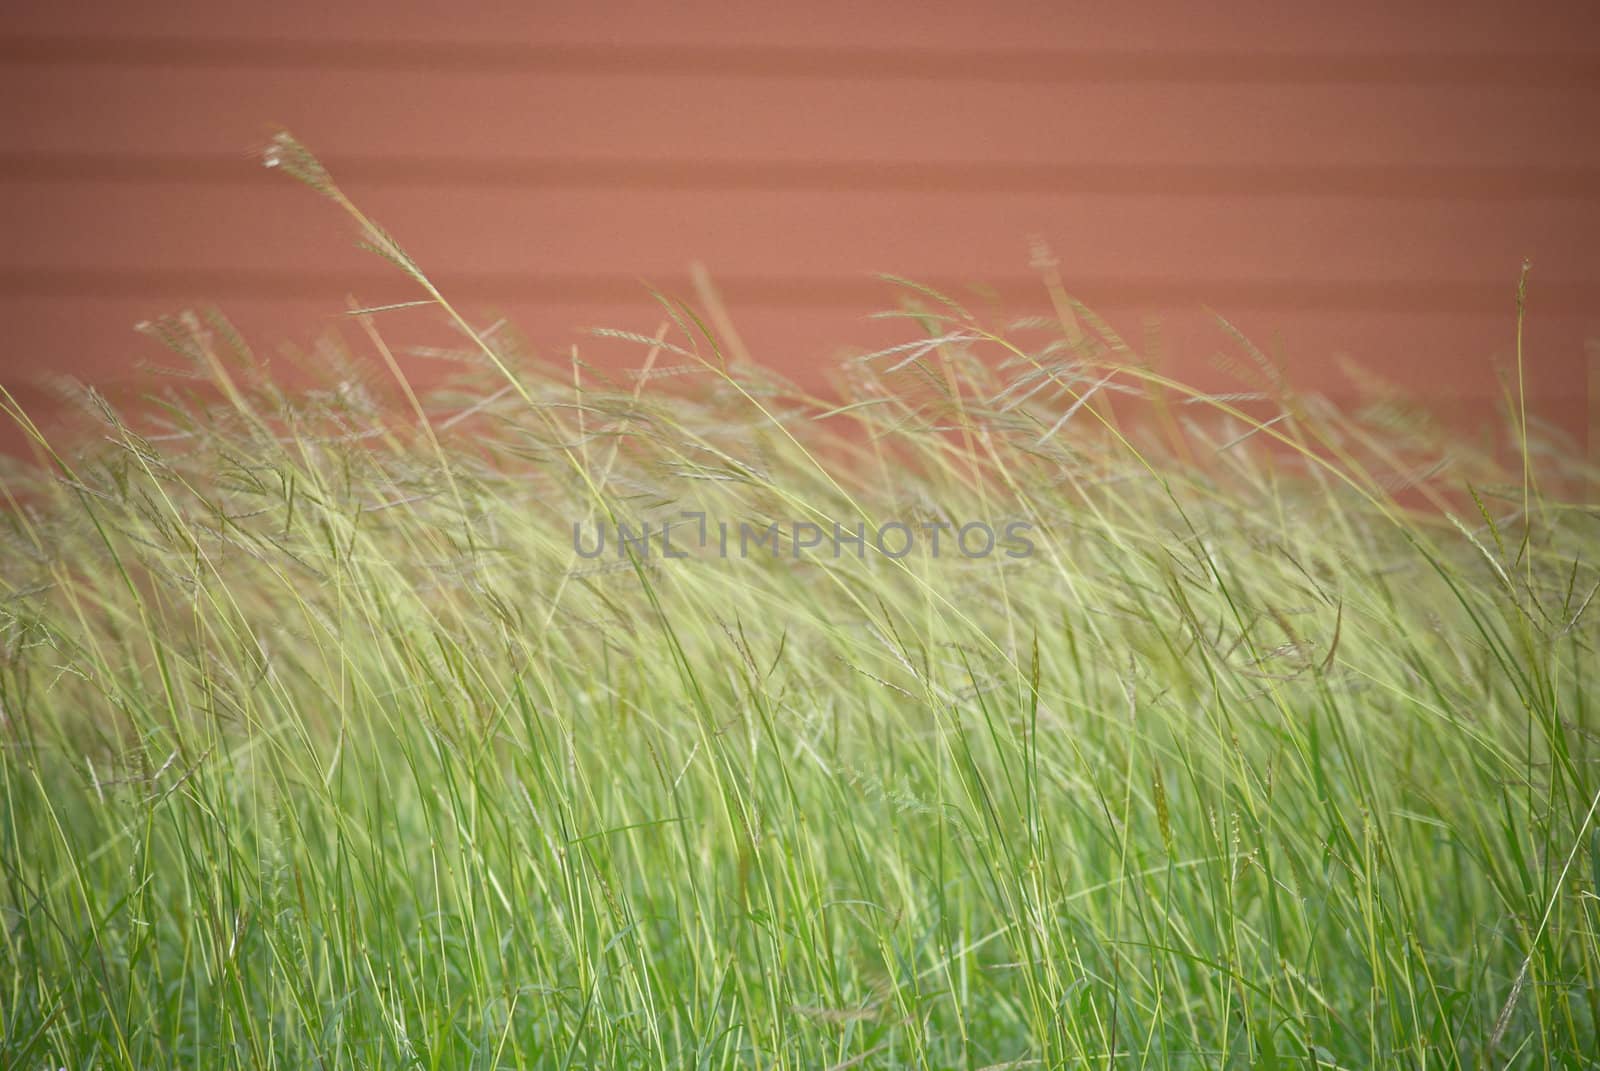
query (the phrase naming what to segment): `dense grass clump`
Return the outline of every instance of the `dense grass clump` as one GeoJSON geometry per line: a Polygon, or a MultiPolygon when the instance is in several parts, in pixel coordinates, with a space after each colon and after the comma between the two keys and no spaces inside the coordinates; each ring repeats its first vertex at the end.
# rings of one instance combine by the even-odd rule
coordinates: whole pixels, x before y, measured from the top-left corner
{"type": "Polygon", "coordinates": [[[647,340],[643,372],[617,384],[584,367],[539,371],[498,338],[468,335],[477,366],[427,398],[352,374],[335,389],[288,391],[253,373],[222,326],[189,319],[157,327],[205,368],[221,393],[132,423],[104,409],[98,446],[68,452],[27,422],[46,464],[7,470],[0,591],[1,1065],[35,1067],[829,1067],[1594,1066],[1600,957],[1597,927],[1596,514],[1572,503],[1584,477],[1573,451],[1509,413],[1509,464],[1382,405],[1348,413],[1283,390],[1233,401],[1185,391],[1093,324],[1069,315],[994,331],[927,294],[902,349],[851,363],[844,404],[815,401],[749,362],[724,362],[687,318],[675,341],[647,340]],[[972,522],[1031,525],[983,556],[951,552],[955,530],[972,522]],[[880,554],[871,535],[891,521],[913,528],[911,553],[880,554]],[[590,559],[574,547],[592,550],[596,529],[656,532],[590,559]],[[721,551],[718,524],[769,533],[777,539],[721,551]],[[792,545],[800,521],[828,533],[819,547],[792,545]],[[834,556],[833,525],[869,536],[834,556]],[[924,524],[952,524],[935,555],[924,524]]]}

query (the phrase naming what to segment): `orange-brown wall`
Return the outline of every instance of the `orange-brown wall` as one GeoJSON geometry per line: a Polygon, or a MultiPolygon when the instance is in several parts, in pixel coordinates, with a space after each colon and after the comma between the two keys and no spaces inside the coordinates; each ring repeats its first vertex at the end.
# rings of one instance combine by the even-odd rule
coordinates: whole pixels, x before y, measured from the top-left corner
{"type": "MultiPolygon", "coordinates": [[[[1339,353],[1440,398],[1482,402],[1496,392],[1492,359],[1509,357],[1518,266],[1532,259],[1527,375],[1537,408],[1575,429],[1583,425],[1588,340],[1600,338],[1600,38],[1590,5],[1331,3],[789,3],[388,3],[198,1],[23,3],[0,12],[0,382],[17,387],[63,372],[126,388],[160,352],[130,331],[133,322],[201,300],[219,303],[263,349],[314,335],[354,292],[370,303],[410,296],[391,269],[355,248],[335,208],[250,158],[278,123],[315,148],[346,187],[475,316],[511,315],[537,344],[560,355],[589,323],[652,331],[658,321],[640,279],[688,294],[686,265],[703,260],[719,284],[751,349],[810,380],[842,346],[878,344],[890,329],[860,318],[894,299],[871,272],[894,272],[948,287],[990,283],[1015,312],[1041,304],[1026,241],[1037,233],[1054,247],[1070,290],[1136,336],[1160,313],[1167,357],[1196,375],[1229,343],[1202,311],[1215,308],[1283,360],[1303,384],[1342,393],[1339,353]]],[[[384,327],[399,340],[424,337],[413,313],[391,313],[384,327]]]]}

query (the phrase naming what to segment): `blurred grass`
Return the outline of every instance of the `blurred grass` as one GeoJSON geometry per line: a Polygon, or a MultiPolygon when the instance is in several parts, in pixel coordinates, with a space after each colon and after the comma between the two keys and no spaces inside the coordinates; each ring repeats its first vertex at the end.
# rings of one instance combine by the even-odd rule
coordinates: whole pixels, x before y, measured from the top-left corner
{"type": "MultiPolygon", "coordinates": [[[[284,390],[217,318],[185,316],[150,326],[216,388],[134,421],[100,406],[98,435],[68,444],[6,404],[47,464],[7,463],[0,574],[1,1063],[16,1067],[548,1067],[1593,1066],[1600,1007],[1595,662],[1596,529],[1578,451],[1509,407],[1497,451],[1448,434],[1390,395],[1343,413],[1274,379],[1251,397],[1204,396],[1168,379],[1046,278],[1058,316],[990,328],[942,294],[908,289],[907,346],[846,364],[838,400],[812,399],[749,359],[727,359],[687,307],[673,303],[632,378],[529,362],[506,332],[476,332],[381,231],[356,212],[364,239],[407,272],[463,334],[459,377],[426,397],[412,393],[373,313],[357,317],[387,379],[328,349],[320,389],[284,390]],[[692,524],[683,512],[750,526],[1029,521],[1033,555],[794,553],[578,556],[572,526],[692,524]]],[[[355,212],[308,153],[283,138],[279,163],[355,212]]]]}

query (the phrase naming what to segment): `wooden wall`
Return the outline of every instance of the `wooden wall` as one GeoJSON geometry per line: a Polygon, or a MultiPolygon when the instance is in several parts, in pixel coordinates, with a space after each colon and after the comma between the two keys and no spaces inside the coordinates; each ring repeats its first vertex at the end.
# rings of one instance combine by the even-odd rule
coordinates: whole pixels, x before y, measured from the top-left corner
{"type": "MultiPolygon", "coordinates": [[[[1509,357],[1518,266],[1532,259],[1528,377],[1539,410],[1580,428],[1591,340],[1600,338],[1600,40],[1589,5],[1329,3],[933,4],[830,0],[781,5],[641,2],[396,3],[69,0],[59,5],[19,2],[0,12],[0,382],[15,386],[64,372],[127,388],[156,353],[129,325],[200,300],[218,302],[265,350],[324,328],[352,291],[371,303],[409,295],[386,265],[356,250],[336,209],[250,158],[278,123],[317,149],[348,190],[475,316],[511,315],[537,344],[559,355],[588,323],[653,330],[658,320],[640,280],[688,293],[686,265],[703,260],[719,283],[752,350],[813,382],[841,347],[879,343],[887,330],[861,316],[894,300],[873,272],[895,272],[953,288],[989,283],[1013,312],[1042,304],[1027,238],[1051,242],[1071,291],[1136,336],[1159,313],[1167,355],[1198,376],[1228,343],[1202,309],[1215,308],[1284,360],[1301,383],[1345,393],[1335,359],[1343,354],[1436,397],[1479,403],[1497,391],[1492,361],[1509,357]]],[[[386,321],[399,340],[427,335],[411,312],[386,321]]]]}

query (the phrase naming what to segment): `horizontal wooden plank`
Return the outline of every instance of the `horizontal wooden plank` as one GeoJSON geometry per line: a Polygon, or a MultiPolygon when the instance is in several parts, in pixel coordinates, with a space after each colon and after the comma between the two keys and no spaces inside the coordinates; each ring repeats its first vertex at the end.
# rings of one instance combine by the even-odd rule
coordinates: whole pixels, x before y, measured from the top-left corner
{"type": "MultiPolygon", "coordinates": [[[[1513,367],[1516,320],[1510,307],[1453,315],[1378,310],[1296,311],[1228,306],[1226,318],[1303,388],[1349,398],[1357,392],[1340,364],[1344,357],[1423,398],[1444,401],[1498,396],[1497,372],[1513,367]]],[[[132,329],[135,323],[185,307],[173,297],[85,293],[17,296],[0,293],[0,321],[8,325],[0,381],[12,385],[70,374],[101,383],[164,382],[148,366],[172,367],[178,359],[132,329]]],[[[758,358],[814,389],[822,389],[844,358],[917,338],[915,327],[902,320],[870,319],[872,313],[894,306],[895,295],[888,291],[850,306],[775,305],[732,299],[727,304],[740,340],[758,358]]],[[[574,344],[588,363],[617,372],[640,365],[644,349],[635,342],[595,337],[586,329],[598,326],[651,335],[664,323],[661,310],[642,293],[602,301],[563,299],[489,300],[467,293],[456,301],[479,327],[506,319],[542,359],[565,363],[574,344]]],[[[1232,370],[1252,365],[1240,342],[1203,309],[1124,306],[1100,310],[1138,351],[1159,354],[1164,367],[1200,388],[1218,391],[1252,389],[1251,381],[1232,370]]],[[[336,331],[359,353],[368,352],[360,332],[341,314],[341,299],[235,295],[219,305],[263,358],[270,360],[286,343],[305,349],[321,332],[336,331]]],[[[1600,343],[1600,318],[1544,312],[1535,302],[1526,324],[1524,343],[1528,392],[1541,405],[1584,395],[1585,346],[1600,343]]],[[[436,380],[455,365],[413,349],[460,346],[460,338],[431,308],[382,313],[377,321],[412,378],[423,384],[436,380]]],[[[1025,295],[999,309],[981,310],[984,323],[1001,327],[1016,317],[1049,312],[1037,295],[1025,295]]],[[[1019,331],[1016,338],[1037,344],[1049,336],[1035,329],[1019,331]]],[[[686,364],[671,355],[662,358],[663,367],[686,364]]]]}
{"type": "Polygon", "coordinates": [[[866,71],[876,81],[1058,85],[1163,83],[1274,87],[1325,84],[1387,86],[1593,87],[1600,78],[1600,64],[1594,56],[1570,53],[1482,52],[1460,55],[1425,52],[1399,53],[998,49],[910,50],[900,47],[819,47],[681,44],[665,50],[658,45],[469,43],[422,41],[230,38],[142,38],[0,36],[0,61],[30,66],[88,63],[145,69],[156,67],[407,72],[416,75],[444,71],[546,72],[588,76],[643,75],[664,79],[710,75],[767,79],[861,78],[866,71]]]}
{"type": "Polygon", "coordinates": [[[930,5],[894,0],[864,4],[842,0],[819,0],[803,5],[739,5],[693,0],[669,5],[633,0],[551,5],[498,0],[448,7],[411,0],[385,4],[379,12],[366,5],[289,0],[264,5],[241,0],[165,0],[137,5],[101,0],[71,0],[57,4],[12,4],[0,13],[0,32],[141,37],[309,37],[336,40],[499,44],[537,42],[636,44],[666,50],[689,43],[742,47],[870,45],[909,48],[968,49],[982,45],[999,48],[1230,50],[1292,49],[1456,53],[1488,50],[1555,51],[1593,55],[1599,52],[1588,6],[1572,1],[1524,6],[1476,0],[1451,5],[1448,11],[1368,0],[1335,5],[1289,5],[1270,0],[1247,0],[1225,5],[1198,5],[1178,0],[1109,5],[1067,0],[1046,6],[1020,0],[980,5],[930,5]]]}
{"type": "Polygon", "coordinates": [[[1527,169],[1533,185],[1541,172],[1600,167],[1600,89],[1506,89],[1484,84],[1443,88],[1300,86],[1264,92],[1257,86],[1021,86],[951,82],[911,85],[862,77],[797,81],[695,77],[667,80],[639,75],[506,74],[428,71],[400,73],[325,70],[130,69],[74,65],[58,68],[0,67],[0,151],[24,157],[55,153],[138,158],[200,155],[239,158],[266,141],[272,124],[284,125],[331,159],[377,157],[452,161],[481,166],[492,162],[557,160],[697,164],[917,163],[1103,167],[1527,169]]]}
{"type": "MultiPolygon", "coordinates": [[[[1070,288],[1071,297],[1101,309],[1152,308],[1251,308],[1283,313],[1359,314],[1412,312],[1424,315],[1458,315],[1499,308],[1511,301],[1512,286],[1491,283],[1328,280],[1315,284],[1214,278],[1205,280],[1165,279],[1099,279],[1070,288]]],[[[386,305],[414,300],[420,291],[396,272],[352,271],[150,270],[130,271],[26,269],[0,271],[0,293],[22,298],[46,298],[84,293],[165,301],[225,301],[243,297],[332,301],[356,293],[365,305],[386,305]]],[[[642,294],[663,294],[676,298],[691,291],[694,285],[689,273],[643,277],[457,272],[429,274],[449,297],[489,304],[524,301],[614,303],[642,294]]],[[[730,299],[777,308],[812,309],[860,308],[895,289],[897,278],[863,275],[845,278],[720,276],[716,284],[730,299]]],[[[1012,276],[979,284],[923,275],[909,283],[947,295],[969,307],[999,306],[1040,289],[1038,278],[1012,276]]],[[[1564,316],[1590,316],[1597,307],[1593,284],[1543,283],[1537,287],[1537,302],[1545,311],[1564,316]]]]}
{"type": "MultiPolygon", "coordinates": [[[[1028,238],[1040,234],[1052,245],[1071,284],[1093,299],[1238,300],[1309,306],[1422,302],[1432,309],[1466,308],[1509,291],[1524,256],[1532,258],[1546,296],[1588,308],[1600,294],[1600,203],[1389,202],[1347,198],[1082,196],[780,192],[628,192],[404,187],[351,190],[366,211],[390,229],[416,260],[441,280],[513,296],[520,286],[575,280],[613,295],[615,280],[680,277],[692,258],[705,262],[714,274],[770,288],[761,299],[779,300],[784,287],[811,288],[796,299],[810,302],[841,285],[851,301],[864,274],[881,272],[974,284],[1030,278],[1028,238]]],[[[0,202],[0,226],[11,238],[0,250],[0,268],[13,286],[60,275],[152,272],[205,284],[294,287],[347,278],[353,286],[390,270],[352,245],[352,229],[337,208],[287,178],[277,187],[239,189],[201,184],[9,183],[0,202]]]]}
{"type": "MultiPolygon", "coordinates": [[[[342,181],[362,186],[495,187],[523,190],[561,188],[619,191],[787,191],[954,192],[984,194],[1146,194],[1160,197],[1275,196],[1291,195],[1403,200],[1430,199],[1497,201],[1558,200],[1586,202],[1599,200],[1600,168],[1445,166],[1324,165],[1016,164],[1002,162],[913,160],[860,162],[731,160],[674,161],[537,158],[479,160],[430,156],[356,157],[340,154],[330,161],[342,181]]],[[[247,165],[238,154],[144,156],[56,152],[34,155],[0,151],[0,183],[62,181],[193,183],[262,187],[282,181],[280,176],[247,165]]]]}

